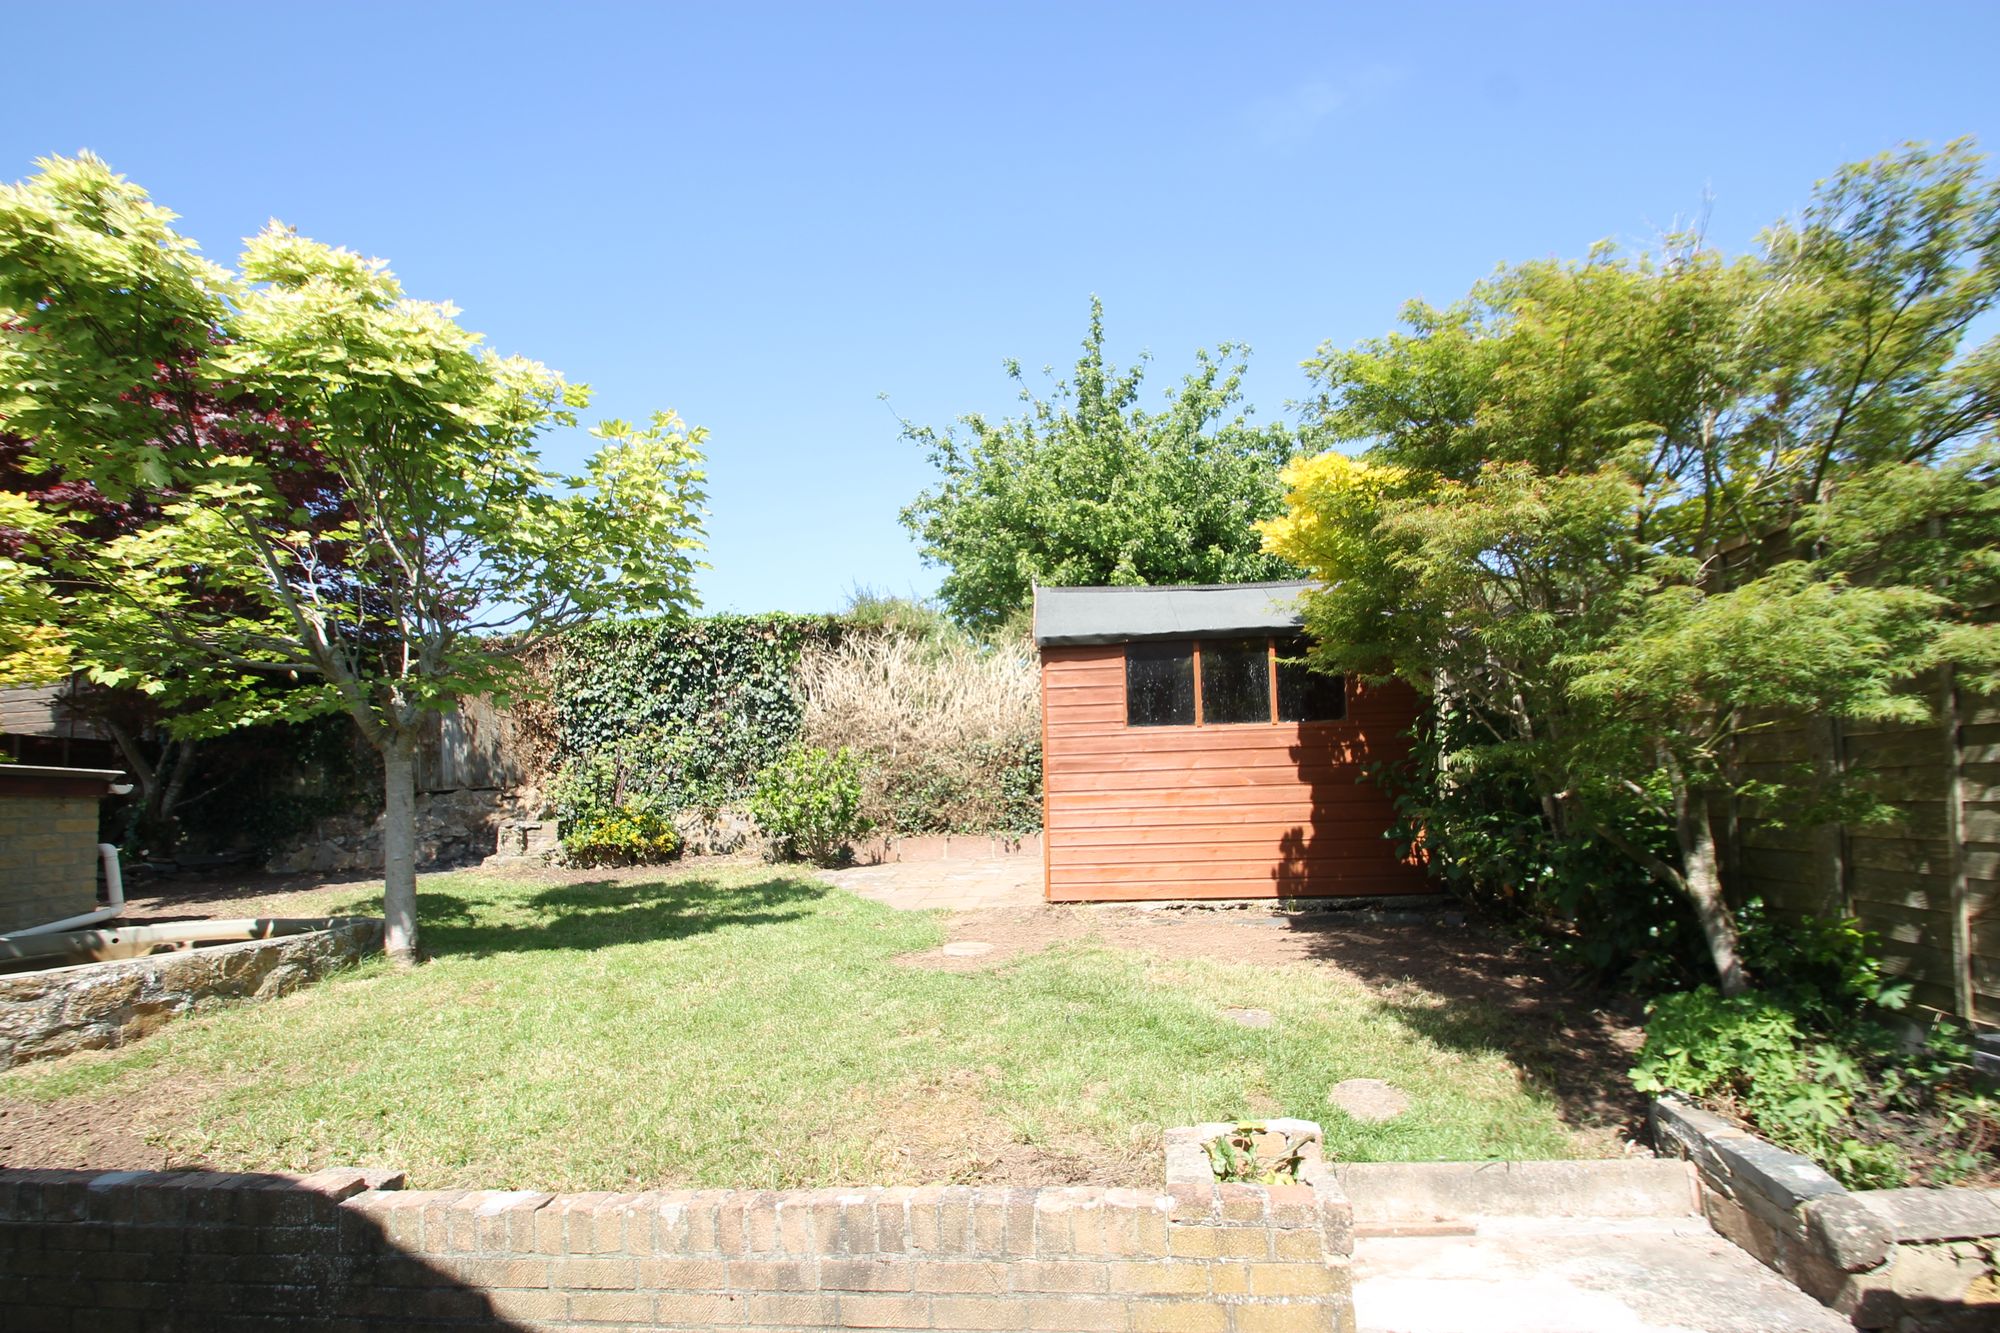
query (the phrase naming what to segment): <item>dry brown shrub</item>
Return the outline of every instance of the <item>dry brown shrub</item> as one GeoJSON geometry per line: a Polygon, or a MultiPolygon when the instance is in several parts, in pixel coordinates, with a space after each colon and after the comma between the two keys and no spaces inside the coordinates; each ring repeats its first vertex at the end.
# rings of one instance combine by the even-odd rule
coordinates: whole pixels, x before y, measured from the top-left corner
{"type": "Polygon", "coordinates": [[[802,741],[832,750],[845,745],[864,759],[863,812],[881,828],[904,832],[1023,830],[1038,821],[1040,708],[1038,663],[1026,643],[979,645],[951,638],[889,634],[851,636],[837,646],[811,649],[801,658],[796,679],[803,706],[802,741]]]}

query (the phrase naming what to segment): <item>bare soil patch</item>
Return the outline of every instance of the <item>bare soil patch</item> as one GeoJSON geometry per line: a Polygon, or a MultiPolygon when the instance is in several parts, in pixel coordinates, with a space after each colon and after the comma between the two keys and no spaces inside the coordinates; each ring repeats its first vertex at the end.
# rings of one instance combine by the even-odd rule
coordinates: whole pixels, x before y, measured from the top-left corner
{"type": "Polygon", "coordinates": [[[883,1124],[875,1145],[905,1177],[947,1183],[976,1183],[984,1185],[1084,1185],[1153,1188],[1158,1185],[1158,1164],[1154,1153],[1121,1154],[1090,1141],[1027,1142],[988,1111],[983,1092],[1000,1071],[960,1069],[938,1079],[910,1083],[869,1104],[869,1117],[883,1124]]]}
{"type": "Polygon", "coordinates": [[[181,1123],[205,1100],[210,1090],[187,1082],[161,1080],[134,1092],[52,1102],[0,1096],[0,1161],[11,1167],[43,1169],[154,1170],[207,1167],[212,1164],[200,1156],[162,1146],[167,1136],[156,1131],[181,1123]]]}

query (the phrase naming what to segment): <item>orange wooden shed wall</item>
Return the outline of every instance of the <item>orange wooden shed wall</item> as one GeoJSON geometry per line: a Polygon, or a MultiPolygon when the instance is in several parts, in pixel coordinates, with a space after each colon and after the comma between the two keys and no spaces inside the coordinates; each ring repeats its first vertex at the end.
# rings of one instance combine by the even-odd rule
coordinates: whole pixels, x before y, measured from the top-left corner
{"type": "Polygon", "coordinates": [[[1429,892],[1420,867],[1383,835],[1395,816],[1388,796],[1361,776],[1364,763],[1405,757],[1418,697],[1405,685],[1349,686],[1345,719],[1333,722],[1129,727],[1126,723],[1125,644],[1043,647],[1046,897],[1054,902],[1383,895],[1429,892]]]}

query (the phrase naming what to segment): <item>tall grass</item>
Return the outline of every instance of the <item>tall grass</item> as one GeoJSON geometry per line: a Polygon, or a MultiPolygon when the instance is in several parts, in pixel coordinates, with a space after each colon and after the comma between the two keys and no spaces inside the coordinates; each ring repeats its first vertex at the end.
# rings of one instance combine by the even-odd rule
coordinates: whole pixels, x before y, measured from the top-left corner
{"type": "Polygon", "coordinates": [[[977,644],[950,634],[890,633],[851,636],[837,646],[811,649],[801,658],[795,679],[803,705],[802,740],[831,749],[847,745],[865,762],[863,811],[880,827],[902,832],[1024,830],[1039,826],[1040,760],[1039,664],[1026,643],[977,644]]]}

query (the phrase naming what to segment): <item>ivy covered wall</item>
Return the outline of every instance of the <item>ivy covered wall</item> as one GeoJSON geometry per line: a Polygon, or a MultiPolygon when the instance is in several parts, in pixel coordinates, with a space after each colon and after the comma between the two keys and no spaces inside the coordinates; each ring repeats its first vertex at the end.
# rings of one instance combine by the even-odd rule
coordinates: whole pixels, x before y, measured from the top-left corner
{"type": "Polygon", "coordinates": [[[717,615],[683,622],[633,621],[596,623],[567,632],[551,644],[545,659],[555,763],[582,755],[660,726],[694,734],[719,754],[719,766],[752,774],[797,737],[801,711],[791,680],[801,652],[812,643],[834,644],[846,630],[835,616],[717,615]]]}

